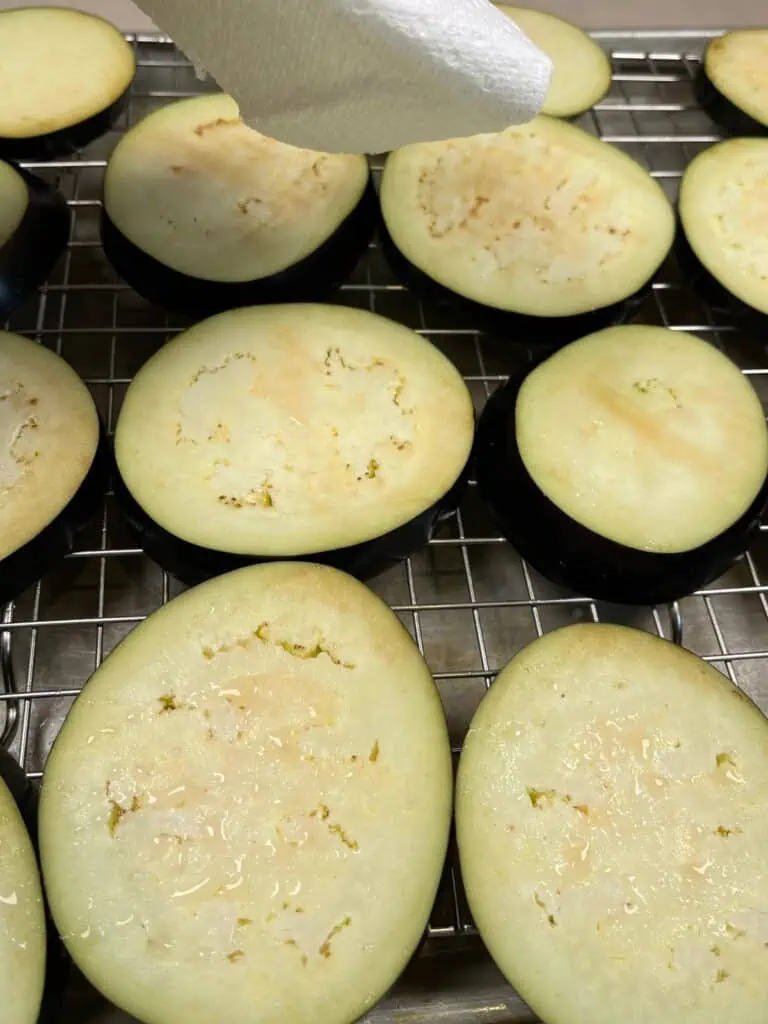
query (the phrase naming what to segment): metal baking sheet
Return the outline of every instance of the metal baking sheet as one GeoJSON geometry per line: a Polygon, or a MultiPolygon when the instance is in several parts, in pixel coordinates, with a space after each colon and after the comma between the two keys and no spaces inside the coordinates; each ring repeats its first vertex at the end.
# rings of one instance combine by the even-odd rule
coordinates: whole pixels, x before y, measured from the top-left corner
{"type": "MultiPolygon", "coordinates": [[[[718,667],[768,710],[768,524],[747,556],[716,584],[670,608],[628,610],[595,603],[557,590],[522,563],[493,527],[472,487],[459,516],[428,548],[374,582],[373,587],[394,607],[426,656],[443,697],[456,754],[469,720],[495,674],[515,652],[542,632],[579,620],[626,622],[682,642],[718,667]]],[[[93,670],[131,628],[181,589],[136,549],[108,498],[101,518],[68,561],[0,615],[0,725],[13,733],[12,749],[31,778],[39,778],[51,744],[73,700],[93,670]]],[[[129,110],[118,129],[73,159],[31,167],[59,185],[74,213],[73,238],[51,282],[8,326],[60,352],[85,378],[111,431],[128,382],[149,355],[185,324],[146,304],[113,276],[100,250],[97,227],[104,164],[121,131],[157,106],[210,88],[166,39],[137,35],[138,76],[129,110]]],[[[647,167],[674,200],[683,168],[695,154],[720,138],[710,121],[695,105],[691,82],[707,36],[690,32],[663,34],[596,33],[614,60],[612,93],[580,121],[582,126],[623,149],[647,167]]],[[[492,966],[473,930],[452,856],[424,947],[392,994],[369,1015],[369,1024],[533,1022],[535,1018],[492,966]]],[[[455,361],[467,379],[479,412],[494,389],[531,356],[521,340],[484,335],[450,311],[422,305],[396,282],[375,245],[338,299],[389,316],[425,334],[455,361]]],[[[768,399],[768,354],[764,340],[741,331],[735,321],[721,318],[688,289],[673,261],[666,264],[638,319],[698,334],[724,349],[749,374],[764,400],[768,399]]],[[[84,1024],[128,1024],[128,1018],[110,1008],[79,980],[71,986],[63,1020],[84,1024]]]]}

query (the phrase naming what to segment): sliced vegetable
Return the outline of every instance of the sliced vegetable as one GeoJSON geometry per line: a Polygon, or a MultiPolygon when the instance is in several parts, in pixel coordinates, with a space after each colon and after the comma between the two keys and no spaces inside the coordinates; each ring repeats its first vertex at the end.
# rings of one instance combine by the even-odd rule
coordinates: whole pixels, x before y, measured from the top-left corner
{"type": "Polygon", "coordinates": [[[544,116],[500,134],[406,147],[388,158],[382,181],[381,200],[385,231],[384,244],[392,265],[405,281],[435,298],[461,298],[482,321],[509,332],[523,342],[561,343],[627,317],[644,297],[654,274],[672,246],[675,230],[673,210],[658,184],[627,155],[567,123],[544,116]]]}
{"type": "Polygon", "coordinates": [[[709,42],[696,82],[698,98],[702,106],[714,121],[733,135],[768,135],[768,28],[734,30],[709,42]]]}
{"type": "Polygon", "coordinates": [[[376,204],[366,157],[358,155],[331,155],[293,148],[259,134],[241,122],[236,101],[219,93],[176,102],[147,117],[120,141],[106,170],[104,198],[103,237],[106,254],[119,274],[141,295],[163,306],[196,315],[260,303],[324,298],[347,278],[370,242],[376,221],[376,204]]]}
{"type": "Polygon", "coordinates": [[[37,1024],[42,1004],[46,973],[46,932],[45,909],[36,855],[24,818],[34,819],[35,801],[17,764],[0,748],[0,986],[3,1024],[37,1024]]]}
{"type": "Polygon", "coordinates": [[[76,535],[97,510],[103,494],[107,465],[105,445],[100,439],[99,419],[92,399],[83,382],[59,356],[34,342],[8,332],[0,332],[0,605],[14,599],[73,548],[76,535]]]}
{"type": "Polygon", "coordinates": [[[93,676],[65,723],[47,764],[40,809],[41,846],[45,881],[55,921],[77,965],[106,996],[138,1020],[155,1024],[206,1024],[214,1020],[253,1024],[351,1024],[391,986],[421,939],[437,888],[447,844],[453,794],[450,746],[439,698],[423,658],[395,615],[365,587],[335,570],[306,564],[270,564],[224,576],[183,595],[136,629],[93,676]]]}
{"type": "Polygon", "coordinates": [[[768,500],[768,433],[760,402],[750,383],[730,360],[709,344],[683,332],[636,325],[605,330],[561,350],[525,376],[514,379],[493,396],[481,421],[478,440],[478,482],[483,496],[505,535],[525,559],[550,580],[597,599],[633,604],[653,604],[678,599],[717,578],[747,548],[768,500]]]}
{"type": "Polygon", "coordinates": [[[678,253],[686,275],[708,300],[746,306],[748,311],[768,316],[768,238],[763,221],[766,214],[766,181],[768,177],[768,139],[733,139],[712,147],[697,156],[688,167],[682,179],[679,210],[685,237],[678,240],[678,253]]]}
{"type": "Polygon", "coordinates": [[[116,429],[115,448],[119,471],[118,498],[149,555],[184,581],[193,583],[254,561],[311,556],[363,576],[376,574],[426,542],[443,516],[457,507],[473,442],[474,412],[468,389],[451,363],[428,341],[400,325],[362,310],[336,306],[289,305],[232,311],[199,324],[164,347],[143,368],[129,387],[116,429]]]}
{"type": "Polygon", "coordinates": [[[768,728],[760,711],[720,673],[683,649],[645,633],[619,626],[584,624],[550,633],[523,650],[498,677],[474,718],[461,759],[457,784],[457,831],[463,876],[471,909],[485,943],[504,974],[546,1024],[615,1024],[629,1006],[636,1024],[668,1022],[763,1024],[768,989],[763,974],[768,938],[768,728]]]}
{"type": "Polygon", "coordinates": [[[549,89],[542,110],[544,114],[559,117],[573,117],[586,111],[605,97],[611,86],[612,72],[610,60],[604,50],[586,33],[569,22],[546,12],[530,8],[501,4],[500,9],[511,17],[522,31],[551,59],[553,67],[549,89]]]}
{"type": "Polygon", "coordinates": [[[109,130],[123,109],[135,74],[136,62],[131,46],[114,26],[99,17],[72,9],[51,7],[29,7],[0,11],[0,157],[13,160],[48,160],[67,155],[83,147],[109,130]]]}
{"type": "MultiPolygon", "coordinates": [[[[45,282],[65,248],[69,237],[70,217],[64,198],[40,178],[25,171],[0,161],[0,317],[5,319],[23,302],[27,295],[45,282]]],[[[2,18],[0,14],[0,35],[2,31],[2,18]]]]}

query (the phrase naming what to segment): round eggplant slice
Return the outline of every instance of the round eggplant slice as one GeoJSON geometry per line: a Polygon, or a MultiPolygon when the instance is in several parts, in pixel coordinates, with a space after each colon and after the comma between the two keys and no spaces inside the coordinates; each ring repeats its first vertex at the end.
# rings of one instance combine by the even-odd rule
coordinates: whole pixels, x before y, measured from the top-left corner
{"type": "Polygon", "coordinates": [[[527,561],[549,580],[597,599],[626,604],[656,604],[678,599],[719,577],[748,546],[768,500],[768,433],[759,399],[745,376],[713,346],[692,336],[655,327],[629,326],[605,330],[561,350],[528,374],[512,380],[492,397],[481,421],[478,439],[478,483],[483,497],[506,537],[527,561]]]}
{"type": "Polygon", "coordinates": [[[137,64],[131,46],[114,26],[99,17],[69,8],[29,7],[0,12],[0,157],[8,159],[44,161],[67,155],[85,146],[108,131],[124,108],[137,64]]]}
{"type": "Polygon", "coordinates": [[[727,302],[763,316],[768,314],[768,239],[763,224],[768,208],[765,183],[768,178],[768,139],[732,139],[714,146],[698,155],[687,168],[681,184],[679,212],[685,238],[679,241],[681,262],[690,278],[706,298],[715,302],[727,302]]]}
{"type": "Polygon", "coordinates": [[[11,755],[0,747],[0,879],[6,881],[14,875],[7,865],[12,862],[22,882],[16,899],[0,900],[0,976],[4,1000],[10,991],[10,1018],[3,1017],[3,1024],[26,1022],[30,1024],[51,1024],[58,1019],[69,974],[70,961],[52,926],[42,890],[37,860],[38,836],[37,822],[38,792],[11,755]],[[25,903],[18,898],[25,890],[29,898],[25,903]],[[20,1009],[27,1005],[30,1011],[26,1016],[20,1009]],[[18,829],[20,819],[25,830],[18,829]],[[35,864],[30,861],[30,850],[35,864]]]}
{"type": "Polygon", "coordinates": [[[483,324],[527,343],[559,344],[628,317],[647,293],[652,277],[669,252],[676,232],[673,210],[658,184],[629,156],[567,123],[543,116],[499,134],[405,147],[389,157],[380,186],[385,248],[396,272],[409,284],[433,298],[460,298],[483,324]]]}
{"type": "Polygon", "coordinates": [[[574,25],[546,12],[529,8],[500,4],[500,9],[516,22],[517,26],[551,59],[553,68],[549,89],[542,109],[543,113],[551,116],[569,118],[583,113],[604,98],[611,88],[612,72],[610,60],[601,47],[586,33],[574,25]]]}
{"type": "Polygon", "coordinates": [[[252,567],[205,584],[172,602],[131,633],[90,681],[66,721],[47,764],[40,807],[41,850],[45,882],[55,922],[77,965],[104,995],[141,1021],[162,1024],[226,1021],[232,1024],[349,1024],[371,1006],[396,979],[421,939],[441,875],[451,817],[452,781],[450,746],[439,698],[423,658],[395,615],[372,593],[347,575],[318,565],[284,563],[252,567]]]}
{"type": "Polygon", "coordinates": [[[22,814],[34,816],[34,802],[23,784],[23,775],[8,754],[0,750],[0,986],[3,1024],[37,1024],[42,1004],[46,973],[46,931],[45,910],[36,854],[22,814]]]}
{"type": "Polygon", "coordinates": [[[763,1024],[768,997],[765,964],[768,930],[768,725],[757,707],[717,671],[687,651],[641,631],[610,625],[584,624],[550,633],[523,650],[498,677],[474,718],[460,762],[457,784],[457,831],[462,871],[470,906],[483,939],[503,973],[546,1024],[616,1024],[630,1007],[633,1024],[723,1024],[763,1024]]]}
{"type": "Polygon", "coordinates": [[[121,277],[145,298],[162,306],[193,315],[206,315],[245,305],[323,299],[344,281],[367,249],[376,225],[377,207],[366,157],[359,155],[332,155],[294,148],[259,134],[241,122],[237,105],[229,96],[218,94],[180,101],[148,116],[119,142],[107,168],[104,187],[103,240],[106,254],[121,277]]]}
{"type": "Polygon", "coordinates": [[[702,107],[717,124],[734,136],[768,136],[768,28],[732,31],[711,41],[706,49],[704,59],[696,79],[697,96],[702,107]]]}
{"type": "Polygon", "coordinates": [[[98,416],[90,393],[75,372],[59,356],[36,343],[16,335],[0,331],[0,605],[14,599],[73,548],[76,534],[96,512],[103,495],[107,466],[107,447],[101,436],[98,416]]]}
{"type": "MultiPolygon", "coordinates": [[[[23,302],[27,295],[45,282],[67,244],[70,228],[70,215],[64,198],[39,177],[0,161],[0,318],[5,319],[23,302]]],[[[0,34],[2,30],[2,15],[0,15],[0,34]]]]}
{"type": "Polygon", "coordinates": [[[441,518],[457,506],[473,444],[474,416],[471,395],[456,369],[434,346],[409,329],[365,311],[336,306],[288,305],[231,311],[198,324],[166,345],[146,364],[129,387],[116,429],[115,448],[120,478],[116,494],[148,555],[185,582],[192,583],[262,559],[309,557],[365,577],[393,564],[427,541],[441,518]]]}

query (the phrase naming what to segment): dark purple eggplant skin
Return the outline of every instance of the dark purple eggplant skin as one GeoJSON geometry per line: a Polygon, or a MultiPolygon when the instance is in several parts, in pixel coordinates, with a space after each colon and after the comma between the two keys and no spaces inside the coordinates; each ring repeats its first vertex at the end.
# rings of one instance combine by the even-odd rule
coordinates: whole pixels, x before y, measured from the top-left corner
{"type": "Polygon", "coordinates": [[[185,585],[194,586],[220,575],[251,565],[275,561],[309,561],[337,568],[363,581],[368,580],[403,562],[407,557],[426,545],[444,522],[456,513],[466,492],[472,461],[471,457],[453,487],[438,502],[406,524],[380,537],[349,547],[285,558],[235,555],[202,547],[186,542],[165,530],[149,517],[133,497],[117,470],[115,474],[114,487],[115,498],[126,522],[149,558],[185,585]]]}
{"type": "Polygon", "coordinates": [[[768,477],[749,509],[736,523],[711,541],[688,552],[669,554],[652,553],[630,548],[602,536],[577,523],[544,495],[526,470],[516,440],[515,405],[528,370],[498,389],[489,402],[479,424],[476,461],[479,492],[501,532],[519,553],[540,574],[553,583],[596,600],[619,604],[644,606],[669,603],[686,596],[718,579],[747,548],[760,529],[761,516],[768,506],[768,477]]]}
{"type": "Polygon", "coordinates": [[[703,60],[694,78],[694,91],[697,102],[717,126],[729,135],[735,137],[768,136],[768,124],[762,124],[737,106],[721,93],[708,76],[703,60]]]}
{"type": "Polygon", "coordinates": [[[0,249],[0,318],[5,319],[24,302],[27,296],[46,281],[67,245],[70,233],[71,215],[64,198],[54,189],[40,178],[23,169],[15,168],[26,184],[29,198],[26,211],[16,231],[0,249]]]}
{"type": "MultiPolygon", "coordinates": [[[[70,961],[57,935],[46,904],[47,936],[46,977],[38,1024],[52,1024],[58,1020],[70,971],[70,961]]],[[[0,748],[0,778],[4,781],[20,812],[36,853],[38,853],[38,834],[37,823],[38,791],[36,786],[28,780],[16,760],[6,751],[0,748]]]]}
{"type": "Polygon", "coordinates": [[[463,297],[438,283],[409,261],[397,247],[382,218],[379,219],[379,235],[381,247],[388,264],[399,280],[411,291],[426,302],[455,309],[459,313],[471,317],[471,321],[487,332],[502,335],[524,344],[559,347],[604,328],[625,323],[633,318],[645,299],[652,293],[653,277],[646,282],[641,289],[621,302],[570,317],[547,318],[499,310],[463,297]]]}
{"type": "Polygon", "coordinates": [[[687,239],[681,219],[675,242],[675,254],[684,279],[716,313],[739,318],[745,327],[765,331],[768,321],[767,315],[742,301],[725,288],[700,260],[687,239]]]}
{"type": "Polygon", "coordinates": [[[300,262],[270,277],[250,282],[224,283],[195,278],[176,271],[146,253],[127,238],[117,227],[103,208],[101,220],[101,230],[104,252],[116,273],[135,291],[148,301],[160,307],[195,318],[204,318],[227,310],[249,306],[290,302],[316,302],[326,300],[349,278],[374,236],[378,212],[378,201],[370,180],[360,201],[332,235],[316,250],[300,262]]]}
{"type": "Polygon", "coordinates": [[[91,143],[106,134],[115,124],[127,107],[130,95],[131,83],[117,100],[101,111],[79,123],[47,134],[25,138],[0,137],[0,158],[13,162],[22,161],[43,163],[67,157],[83,149],[91,143]]]}
{"type": "Polygon", "coordinates": [[[0,607],[18,597],[74,549],[77,536],[94,517],[102,504],[111,472],[112,458],[110,447],[102,427],[96,452],[90,468],[78,490],[67,506],[43,531],[21,548],[0,561],[0,607]]]}
{"type": "Polygon", "coordinates": [[[675,254],[685,282],[717,313],[734,318],[734,323],[747,330],[755,330],[764,332],[768,323],[768,315],[736,298],[699,259],[687,238],[681,220],[675,241],[675,254]]]}

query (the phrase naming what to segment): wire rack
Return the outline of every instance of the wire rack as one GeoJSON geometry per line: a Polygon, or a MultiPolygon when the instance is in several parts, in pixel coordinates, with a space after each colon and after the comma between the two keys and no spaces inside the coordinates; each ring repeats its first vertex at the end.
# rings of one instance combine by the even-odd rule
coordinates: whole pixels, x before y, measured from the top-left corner
{"type": "MultiPolygon", "coordinates": [[[[560,592],[523,563],[491,524],[472,486],[457,519],[427,548],[371,584],[408,627],[432,669],[443,698],[456,754],[470,718],[497,671],[524,645],[548,630],[579,620],[626,622],[679,641],[718,667],[767,709],[768,703],[768,525],[764,526],[751,552],[714,585],[670,608],[626,610],[560,592]]],[[[132,627],[182,589],[137,550],[108,497],[101,517],[65,564],[0,614],[0,729],[30,778],[38,778],[61,722],[88,677],[132,627]]],[[[64,356],[85,379],[111,432],[128,382],[145,360],[186,323],[153,309],[113,276],[100,251],[97,228],[104,163],[121,131],[161,104],[210,89],[172,45],[159,37],[133,36],[139,70],[130,106],[117,130],[74,159],[30,167],[59,186],[73,211],[73,233],[68,249],[48,286],[10,321],[9,328],[35,338],[64,356]]],[[[614,80],[610,95],[580,121],[583,127],[626,151],[649,169],[674,201],[683,169],[695,154],[719,139],[711,122],[695,105],[691,83],[707,36],[716,34],[596,34],[613,56],[614,80]]],[[[492,391],[532,356],[521,341],[484,335],[450,311],[421,304],[394,280],[375,244],[336,301],[372,310],[419,330],[453,359],[465,376],[479,412],[492,391]]],[[[700,334],[729,354],[751,378],[765,402],[768,398],[768,354],[765,343],[741,328],[737,320],[715,312],[688,289],[672,261],[664,267],[638,319],[700,334]]],[[[457,941],[473,932],[457,872],[449,866],[430,928],[431,938],[457,941]]],[[[532,1020],[510,1015],[493,1019],[532,1020]]]]}

